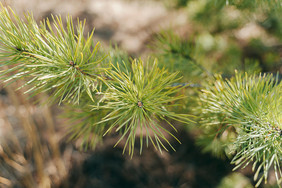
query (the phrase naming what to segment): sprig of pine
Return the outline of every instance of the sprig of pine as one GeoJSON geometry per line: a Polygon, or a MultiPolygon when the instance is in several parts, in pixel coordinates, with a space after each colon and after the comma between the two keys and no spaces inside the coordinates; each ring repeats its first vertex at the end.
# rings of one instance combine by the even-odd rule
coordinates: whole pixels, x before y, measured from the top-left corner
{"type": "Polygon", "coordinates": [[[236,76],[230,80],[223,80],[221,76],[218,76],[214,84],[207,88],[200,97],[204,107],[203,113],[207,115],[202,123],[206,127],[213,126],[217,127],[219,137],[223,135],[222,132],[232,132],[235,128],[237,135],[236,140],[233,136],[233,143],[230,143],[236,152],[232,162],[236,166],[234,170],[240,167],[246,167],[251,161],[253,164],[253,170],[257,170],[253,179],[258,180],[256,186],[258,186],[264,178],[267,184],[268,171],[273,165],[278,185],[282,180],[281,162],[282,160],[282,83],[271,75],[249,76],[248,75],[242,76],[236,72],[236,76]],[[262,175],[259,173],[263,171],[262,175]]]}
{"type": "Polygon", "coordinates": [[[163,141],[173,149],[173,147],[165,135],[170,135],[180,142],[172,133],[163,126],[165,122],[171,126],[176,131],[175,127],[171,124],[169,120],[173,120],[184,123],[191,122],[189,114],[179,114],[169,111],[169,108],[175,105],[174,102],[184,97],[176,94],[186,86],[171,86],[180,79],[177,75],[177,73],[169,73],[164,69],[159,69],[156,60],[151,64],[147,62],[144,68],[142,60],[134,60],[132,63],[132,70],[128,70],[125,64],[121,70],[120,64],[114,65],[112,70],[107,71],[107,75],[113,80],[107,83],[108,89],[103,93],[103,97],[99,102],[97,106],[93,106],[93,111],[106,109],[111,111],[96,125],[107,122],[111,124],[105,133],[106,134],[114,130],[121,133],[121,136],[116,145],[123,139],[126,137],[126,142],[124,147],[124,151],[128,147],[129,154],[132,156],[134,152],[134,147],[137,134],[139,135],[140,145],[140,155],[144,144],[143,138],[145,139],[147,147],[150,141],[157,150],[167,149],[163,141]]]}
{"type": "Polygon", "coordinates": [[[1,48],[0,56],[2,61],[1,65],[10,67],[1,72],[1,77],[7,82],[19,79],[29,79],[22,87],[29,85],[33,86],[25,92],[35,94],[48,91],[52,91],[52,101],[59,99],[59,103],[64,101],[69,102],[78,103],[82,93],[86,92],[93,101],[92,93],[97,89],[101,75],[106,70],[102,65],[104,57],[99,52],[99,43],[95,43],[93,39],[94,30],[84,38],[84,26],[86,24],[79,21],[75,29],[72,19],[69,15],[66,20],[66,30],[63,24],[61,17],[53,17],[52,24],[48,19],[44,21],[38,26],[31,14],[26,15],[26,23],[10,9],[4,8],[1,4],[2,10],[0,13],[0,38],[1,48]]]}

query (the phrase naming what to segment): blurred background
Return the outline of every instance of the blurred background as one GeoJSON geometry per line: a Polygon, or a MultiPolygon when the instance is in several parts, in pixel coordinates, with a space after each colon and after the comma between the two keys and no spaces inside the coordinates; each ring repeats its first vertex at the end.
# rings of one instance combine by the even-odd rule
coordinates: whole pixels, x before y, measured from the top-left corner
{"type": "MultiPolygon", "coordinates": [[[[161,154],[151,146],[144,149],[142,155],[136,153],[131,160],[127,154],[122,155],[123,145],[113,146],[118,139],[117,135],[107,135],[94,151],[81,151],[77,142],[69,142],[65,134],[66,130],[71,124],[63,116],[64,106],[50,105],[43,104],[47,97],[47,93],[31,98],[24,94],[25,89],[15,90],[23,81],[17,81],[6,87],[0,86],[0,187],[35,187],[120,188],[146,187],[153,188],[205,188],[209,187],[222,188],[233,188],[254,187],[253,174],[250,166],[232,172],[234,166],[230,165],[230,156],[224,153],[214,152],[214,148],[207,147],[209,141],[199,139],[202,132],[196,124],[188,127],[182,125],[176,126],[179,131],[176,135],[183,144],[172,141],[176,151],[165,152],[161,154]]],[[[189,0],[58,0],[1,0],[2,5],[11,7],[14,11],[23,16],[26,11],[31,11],[37,21],[59,14],[64,18],[69,14],[74,18],[86,19],[86,30],[90,31],[95,28],[95,40],[100,41],[105,50],[110,50],[116,45],[125,57],[141,57],[145,59],[150,55],[159,59],[161,66],[165,66],[171,71],[182,71],[183,75],[182,81],[198,84],[204,77],[200,69],[186,59],[192,55],[208,72],[224,74],[227,78],[233,75],[235,69],[253,73],[263,72],[270,73],[282,73],[282,31],[281,14],[258,7],[251,3],[243,3],[239,6],[223,6],[229,1],[189,0]]],[[[194,98],[186,101],[183,105],[192,106],[186,109],[187,113],[197,110],[194,98]]],[[[260,187],[277,187],[274,174],[270,171],[268,184],[260,187]]],[[[188,94],[193,96],[196,92],[192,90],[188,94]]]]}

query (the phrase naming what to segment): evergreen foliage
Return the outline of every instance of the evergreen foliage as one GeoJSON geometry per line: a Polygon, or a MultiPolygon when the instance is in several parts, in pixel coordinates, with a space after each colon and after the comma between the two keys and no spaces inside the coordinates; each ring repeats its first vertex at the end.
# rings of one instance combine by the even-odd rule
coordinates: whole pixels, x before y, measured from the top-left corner
{"type": "MultiPolygon", "coordinates": [[[[187,83],[192,80],[201,90],[196,95],[200,99],[199,103],[189,102],[190,108],[194,108],[193,113],[199,117],[196,129],[202,133],[198,135],[197,142],[204,152],[210,152],[216,156],[233,158],[232,163],[236,165],[236,169],[240,167],[246,167],[249,163],[253,164],[253,169],[256,173],[254,178],[257,182],[257,187],[264,178],[266,183],[269,170],[274,167],[278,184],[281,188],[281,91],[280,76],[274,76],[270,75],[258,76],[258,72],[273,72],[281,70],[281,60],[279,43],[281,38],[281,1],[213,1],[207,0],[197,1],[189,0],[187,4],[187,13],[193,25],[194,32],[190,32],[188,38],[185,34],[180,37],[171,31],[165,34],[161,34],[158,39],[156,56],[171,70],[183,70],[184,77],[182,81],[187,83]],[[270,46],[258,37],[242,43],[241,38],[237,39],[237,33],[250,23],[259,25],[267,35],[277,37],[278,46],[270,46]],[[234,68],[242,72],[249,72],[245,77],[238,73],[233,78],[234,68]],[[222,76],[214,76],[209,73],[221,72],[222,76]]],[[[185,93],[195,95],[194,88],[188,88],[185,93]]]]}
{"type": "Polygon", "coordinates": [[[26,23],[12,11],[2,7],[2,11],[0,17],[0,28],[1,32],[0,39],[2,44],[1,49],[2,66],[14,65],[9,70],[5,70],[1,75],[7,83],[8,81],[27,78],[28,80],[24,86],[29,85],[34,86],[25,92],[35,94],[52,90],[52,100],[59,100],[59,104],[64,101],[78,103],[82,93],[86,92],[93,101],[92,93],[97,89],[100,78],[100,73],[104,72],[104,68],[101,64],[103,58],[100,53],[98,54],[99,43],[94,43],[93,36],[94,31],[84,39],[84,24],[79,20],[75,31],[71,17],[67,17],[66,30],[60,17],[53,17],[53,24],[48,20],[41,22],[40,26],[37,25],[31,14],[26,16],[26,23]],[[8,77],[4,75],[13,72],[18,72],[8,77]],[[3,58],[9,58],[6,60],[3,58]]]}
{"type": "Polygon", "coordinates": [[[171,133],[160,125],[161,120],[166,122],[174,128],[167,118],[185,123],[190,121],[188,115],[171,112],[167,108],[174,105],[173,102],[184,97],[176,94],[183,88],[172,84],[179,80],[176,73],[169,73],[164,69],[159,69],[155,60],[152,66],[148,61],[146,70],[141,60],[132,62],[132,68],[128,70],[128,61],[121,62],[119,57],[111,54],[107,57],[99,48],[99,43],[94,43],[93,36],[94,31],[85,39],[83,35],[84,25],[79,20],[75,31],[71,17],[67,17],[65,30],[61,17],[53,17],[53,24],[47,19],[38,26],[30,14],[26,16],[27,24],[11,10],[2,7],[0,18],[0,30],[2,66],[10,66],[3,70],[1,75],[5,82],[14,81],[18,79],[27,79],[26,84],[20,87],[32,86],[25,92],[35,94],[51,90],[51,101],[56,101],[60,104],[64,102],[78,105],[83,97],[83,101],[80,111],[71,113],[70,119],[74,121],[80,119],[84,121],[78,123],[71,128],[71,138],[82,138],[82,145],[86,144],[86,148],[90,143],[93,148],[101,137],[114,128],[122,134],[118,143],[126,136],[130,155],[132,155],[135,142],[135,136],[139,126],[141,131],[140,142],[141,146],[140,153],[143,145],[143,136],[146,137],[146,145],[150,140],[157,149],[161,150],[161,147],[167,150],[162,142],[162,138],[167,144],[171,145],[163,132],[169,134],[176,138],[171,133]],[[107,60],[117,61],[109,66],[107,60]],[[102,96],[97,105],[94,100],[98,98],[102,96]],[[92,110],[87,106],[92,101],[92,110]],[[103,113],[99,110],[105,109],[108,114],[103,113]],[[90,100],[85,99],[86,93],[90,100]],[[96,117],[101,118],[101,121],[97,121],[96,117]],[[150,136],[152,130],[154,137],[150,136]],[[106,128],[110,122],[110,126],[106,128]]]}
{"type": "Polygon", "coordinates": [[[236,165],[235,169],[247,166],[250,162],[254,162],[253,167],[256,171],[254,179],[259,179],[257,184],[258,186],[264,177],[267,183],[268,170],[273,164],[276,174],[277,182],[281,181],[282,172],[281,172],[282,150],[282,131],[281,127],[282,107],[282,83],[280,82],[271,75],[249,76],[248,75],[242,76],[237,73],[235,77],[230,80],[225,81],[219,75],[214,84],[205,89],[200,97],[203,104],[203,113],[204,117],[202,123],[203,128],[212,129],[208,127],[216,126],[212,128],[216,136],[214,138],[219,140],[224,137],[233,133],[237,134],[236,138],[229,136],[229,143],[223,147],[230,147],[231,152],[235,153],[232,163],[236,165]],[[264,173],[258,177],[262,168],[264,173]]]}
{"type": "MultiPolygon", "coordinates": [[[[116,49],[103,50],[93,39],[94,30],[85,37],[84,32],[84,22],[78,21],[75,27],[72,18],[68,16],[64,25],[61,17],[53,17],[51,21],[47,19],[38,25],[29,13],[24,21],[10,9],[2,7],[0,14],[0,39],[1,77],[7,84],[23,78],[26,82],[22,87],[28,87],[26,92],[35,95],[42,92],[50,92],[50,102],[56,102],[63,105],[66,115],[72,124],[69,129],[70,139],[78,140],[84,149],[93,148],[102,140],[104,135],[115,132],[119,133],[120,137],[116,144],[125,140],[123,152],[127,150],[132,157],[137,140],[140,146],[140,155],[144,146],[148,146],[149,142],[158,150],[168,150],[168,146],[173,148],[168,137],[172,137],[180,142],[173,133],[176,129],[172,124],[193,124],[192,116],[182,112],[193,112],[198,118],[196,124],[201,131],[198,142],[206,151],[210,151],[219,156],[233,157],[232,163],[236,165],[235,169],[252,163],[258,187],[264,178],[266,183],[270,167],[274,167],[278,187],[282,182],[281,162],[282,158],[282,85],[277,76],[261,74],[257,75],[258,70],[266,71],[266,65],[255,59],[245,58],[242,62],[240,57],[244,53],[234,39],[223,31],[232,31],[243,25],[239,23],[240,17],[230,25],[223,21],[226,4],[234,6],[241,11],[245,11],[246,7],[256,8],[254,4],[246,4],[240,5],[240,1],[214,1],[204,0],[199,2],[191,1],[179,1],[181,6],[192,4],[196,7],[192,18],[203,24],[195,27],[197,37],[182,38],[172,32],[160,34],[155,44],[159,50],[154,55],[159,59],[143,61],[139,59],[132,60],[128,55],[116,49]],[[229,79],[225,79],[219,74],[211,74],[218,71],[216,62],[222,65],[222,70],[229,79]],[[249,74],[242,75],[236,72],[234,78],[231,74],[235,67],[241,72],[252,72],[249,74]],[[217,20],[217,26],[205,22],[207,15],[212,20],[217,20]],[[200,32],[201,28],[206,28],[205,32],[200,32]],[[216,11],[220,16],[214,17],[216,11]],[[225,37],[220,36],[224,33],[225,37]]],[[[272,20],[278,20],[277,26],[271,31],[279,38],[281,34],[280,1],[274,1],[279,4],[267,3],[267,9],[261,10],[266,14],[275,9],[272,20]]],[[[264,57],[269,62],[277,59],[277,53],[269,50],[264,57]]],[[[259,24],[268,27],[266,21],[259,24]]],[[[263,6],[268,2],[264,1],[258,6],[263,6]]]]}
{"type": "Polygon", "coordinates": [[[175,138],[179,142],[177,138],[172,135],[169,130],[166,130],[161,124],[162,120],[166,122],[176,131],[175,127],[167,120],[170,119],[184,123],[188,123],[190,120],[188,114],[177,114],[169,110],[170,106],[175,106],[174,102],[184,97],[176,94],[186,86],[173,86],[180,78],[177,77],[177,73],[168,73],[164,68],[160,70],[157,66],[157,59],[152,63],[147,63],[145,69],[142,60],[134,60],[132,63],[132,71],[127,70],[125,67],[123,72],[119,65],[113,67],[107,74],[113,81],[106,83],[108,88],[103,94],[103,96],[98,105],[93,108],[93,110],[99,110],[101,109],[110,110],[110,113],[101,120],[98,124],[111,121],[112,122],[105,134],[116,127],[115,131],[119,131],[122,135],[117,144],[127,135],[124,151],[128,145],[129,149],[129,152],[132,156],[134,149],[136,132],[140,132],[140,154],[143,146],[143,137],[146,138],[146,145],[148,146],[149,139],[154,146],[161,151],[161,147],[168,151],[162,141],[163,140],[172,148],[169,141],[165,138],[165,133],[169,134],[175,138]],[[150,132],[152,132],[152,137],[150,132]]]}

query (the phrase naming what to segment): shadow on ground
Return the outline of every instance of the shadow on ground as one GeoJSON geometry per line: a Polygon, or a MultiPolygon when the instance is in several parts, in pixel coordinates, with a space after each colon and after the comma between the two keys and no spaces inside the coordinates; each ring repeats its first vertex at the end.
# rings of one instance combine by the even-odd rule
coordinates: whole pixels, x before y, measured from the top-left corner
{"type": "Polygon", "coordinates": [[[222,178],[231,172],[232,168],[227,160],[225,161],[217,159],[208,154],[204,154],[200,151],[186,131],[181,131],[181,145],[175,143],[177,152],[173,152],[160,154],[151,147],[144,150],[141,156],[138,153],[138,146],[136,146],[136,153],[131,160],[128,155],[122,155],[122,148],[112,148],[112,145],[104,146],[91,154],[80,164],[74,165],[70,171],[69,176],[64,182],[68,182],[69,186],[63,183],[59,187],[65,187],[104,188],[154,188],[159,187],[163,188],[170,187],[176,187],[187,188],[192,187],[203,188],[210,187],[208,188],[216,187],[222,178]]]}

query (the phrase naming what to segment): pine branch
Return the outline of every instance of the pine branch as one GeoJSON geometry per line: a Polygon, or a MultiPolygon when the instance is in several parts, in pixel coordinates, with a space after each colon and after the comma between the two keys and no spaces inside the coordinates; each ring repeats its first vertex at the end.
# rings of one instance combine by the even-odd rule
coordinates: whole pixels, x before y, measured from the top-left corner
{"type": "MultiPolygon", "coordinates": [[[[94,147],[101,140],[103,136],[111,132],[119,132],[121,136],[116,145],[125,139],[124,150],[128,149],[129,154],[133,156],[136,139],[140,141],[140,155],[144,145],[148,146],[150,141],[155,148],[161,151],[169,146],[173,149],[167,136],[170,136],[178,140],[163,124],[168,124],[172,130],[177,131],[170,121],[176,121],[184,124],[191,122],[191,116],[184,114],[177,114],[170,110],[176,105],[176,101],[185,98],[178,93],[188,84],[179,82],[178,73],[169,73],[165,68],[159,69],[157,59],[152,63],[134,59],[131,63],[128,58],[121,64],[123,56],[115,57],[110,54],[106,56],[99,48],[99,43],[93,43],[93,31],[84,38],[84,24],[79,20],[75,28],[71,17],[67,17],[65,28],[61,17],[52,17],[53,24],[48,19],[37,25],[31,14],[26,15],[25,22],[10,9],[2,7],[0,14],[0,55],[2,71],[0,76],[7,83],[20,79],[28,80],[22,87],[29,86],[31,87],[25,92],[35,94],[48,91],[52,93],[50,101],[64,102],[79,105],[71,107],[67,112],[71,121],[76,123],[70,128],[71,139],[83,140],[81,145],[87,147],[94,147]],[[114,60],[110,67],[106,62],[114,60]]],[[[258,186],[263,179],[267,180],[269,168],[273,166],[275,170],[277,182],[281,183],[282,139],[282,83],[270,76],[241,76],[237,74],[232,80],[224,80],[221,76],[215,77],[195,60],[191,56],[191,48],[187,43],[180,40],[168,40],[162,37],[160,41],[166,55],[179,56],[207,74],[215,82],[209,85],[200,96],[204,117],[203,123],[207,131],[215,136],[213,147],[221,145],[226,141],[234,148],[235,156],[232,162],[237,166],[234,168],[244,167],[251,162],[256,170],[255,178],[258,186]],[[223,140],[226,132],[229,139],[223,140]],[[262,169],[263,175],[258,177],[262,169]]]]}
{"type": "Polygon", "coordinates": [[[124,148],[124,153],[127,147],[130,155],[133,156],[134,150],[135,140],[137,136],[137,132],[139,132],[140,146],[140,154],[144,144],[143,137],[146,141],[146,145],[148,146],[149,141],[153,144],[155,148],[161,151],[163,147],[166,151],[167,149],[163,141],[174,149],[165,135],[167,134],[172,136],[179,142],[177,138],[168,130],[162,125],[165,122],[171,126],[176,131],[175,127],[169,122],[169,119],[185,123],[191,122],[189,114],[176,114],[168,109],[173,106],[174,101],[184,98],[176,95],[184,86],[176,86],[172,87],[173,83],[179,80],[177,77],[177,73],[169,73],[164,69],[159,69],[157,66],[157,61],[155,60],[153,65],[146,63],[146,67],[143,67],[143,62],[140,60],[134,60],[132,63],[132,72],[123,66],[123,69],[120,65],[114,66],[113,64],[113,70],[107,71],[107,75],[112,78],[113,82],[107,82],[108,90],[104,92],[102,98],[97,106],[93,106],[93,111],[106,110],[111,111],[99,122],[96,125],[103,123],[110,123],[110,126],[105,133],[106,134],[114,130],[121,133],[121,137],[116,145],[123,139],[126,137],[126,142],[124,148]],[[121,69],[127,70],[122,72],[121,69]],[[150,69],[148,65],[152,66],[150,69]]]}
{"type": "Polygon", "coordinates": [[[83,37],[85,24],[78,20],[78,24],[75,30],[71,17],[67,16],[66,29],[64,29],[63,23],[61,17],[53,17],[53,25],[48,19],[44,21],[38,26],[31,14],[26,15],[26,23],[15,14],[11,9],[9,10],[2,6],[2,10],[0,14],[0,36],[1,50],[0,55],[3,66],[8,66],[9,68],[1,72],[1,77],[7,82],[19,79],[29,79],[23,87],[29,85],[33,86],[25,92],[35,94],[48,91],[52,91],[52,101],[59,99],[59,103],[64,101],[68,102],[79,103],[79,98],[85,91],[93,101],[92,92],[96,91],[99,84],[99,80],[103,80],[102,74],[105,70],[105,66],[103,66],[105,55],[99,54],[99,43],[93,43],[93,35],[94,29],[90,35],[89,33],[87,38],[83,37]]]}
{"type": "Polygon", "coordinates": [[[229,127],[235,128],[237,135],[236,139],[231,137],[233,144],[229,143],[237,153],[231,162],[236,165],[235,169],[246,166],[251,162],[253,162],[253,170],[257,169],[254,178],[258,181],[256,186],[258,186],[264,178],[267,183],[268,172],[271,166],[273,166],[275,170],[277,182],[281,182],[282,140],[282,83],[278,81],[278,76],[276,79],[271,75],[261,75],[258,77],[245,75],[244,77],[236,73],[236,77],[225,81],[219,76],[213,85],[207,88],[200,97],[205,109],[203,112],[206,116],[202,123],[203,123],[205,127],[214,126],[218,127],[219,131],[225,130],[229,127]],[[218,122],[225,124],[222,128],[218,123],[218,122]],[[261,171],[263,169],[263,174],[259,177],[258,175],[261,171]],[[219,117],[225,117],[220,119],[219,117]]]}
{"type": "Polygon", "coordinates": [[[124,62],[123,66],[119,66],[120,61],[115,62],[109,67],[102,61],[113,60],[114,56],[106,57],[99,49],[99,43],[93,43],[93,32],[85,39],[83,35],[85,23],[79,21],[75,29],[71,17],[67,17],[65,30],[61,17],[52,17],[53,24],[47,19],[38,26],[30,14],[26,16],[26,23],[11,10],[2,7],[0,14],[0,33],[2,65],[10,67],[2,71],[2,79],[8,82],[20,79],[29,79],[23,86],[32,86],[27,92],[35,94],[42,92],[51,91],[51,101],[59,100],[59,104],[63,102],[78,104],[83,98],[83,103],[67,112],[71,121],[76,122],[70,129],[70,139],[82,140],[81,145],[87,148],[89,143],[92,148],[101,140],[102,136],[115,129],[122,135],[118,143],[126,136],[127,140],[124,148],[129,148],[129,153],[133,155],[136,136],[136,132],[139,128],[141,132],[140,139],[140,154],[143,146],[143,137],[146,137],[146,144],[151,141],[155,147],[161,151],[161,148],[167,149],[163,141],[173,148],[166,137],[167,134],[177,139],[170,131],[164,128],[162,124],[166,122],[176,131],[174,127],[168,120],[172,120],[187,123],[191,121],[189,116],[185,114],[179,114],[169,111],[175,101],[184,97],[175,95],[185,86],[176,86],[175,82],[179,81],[176,73],[169,73],[164,69],[158,69],[156,60],[151,69],[148,62],[146,68],[143,67],[143,62],[134,60],[129,68],[129,63],[124,62]],[[96,106],[93,98],[99,98],[96,94],[103,97],[96,106]],[[91,101],[84,98],[85,94],[89,97],[91,101]],[[93,107],[89,108],[91,102],[93,107]]]}

